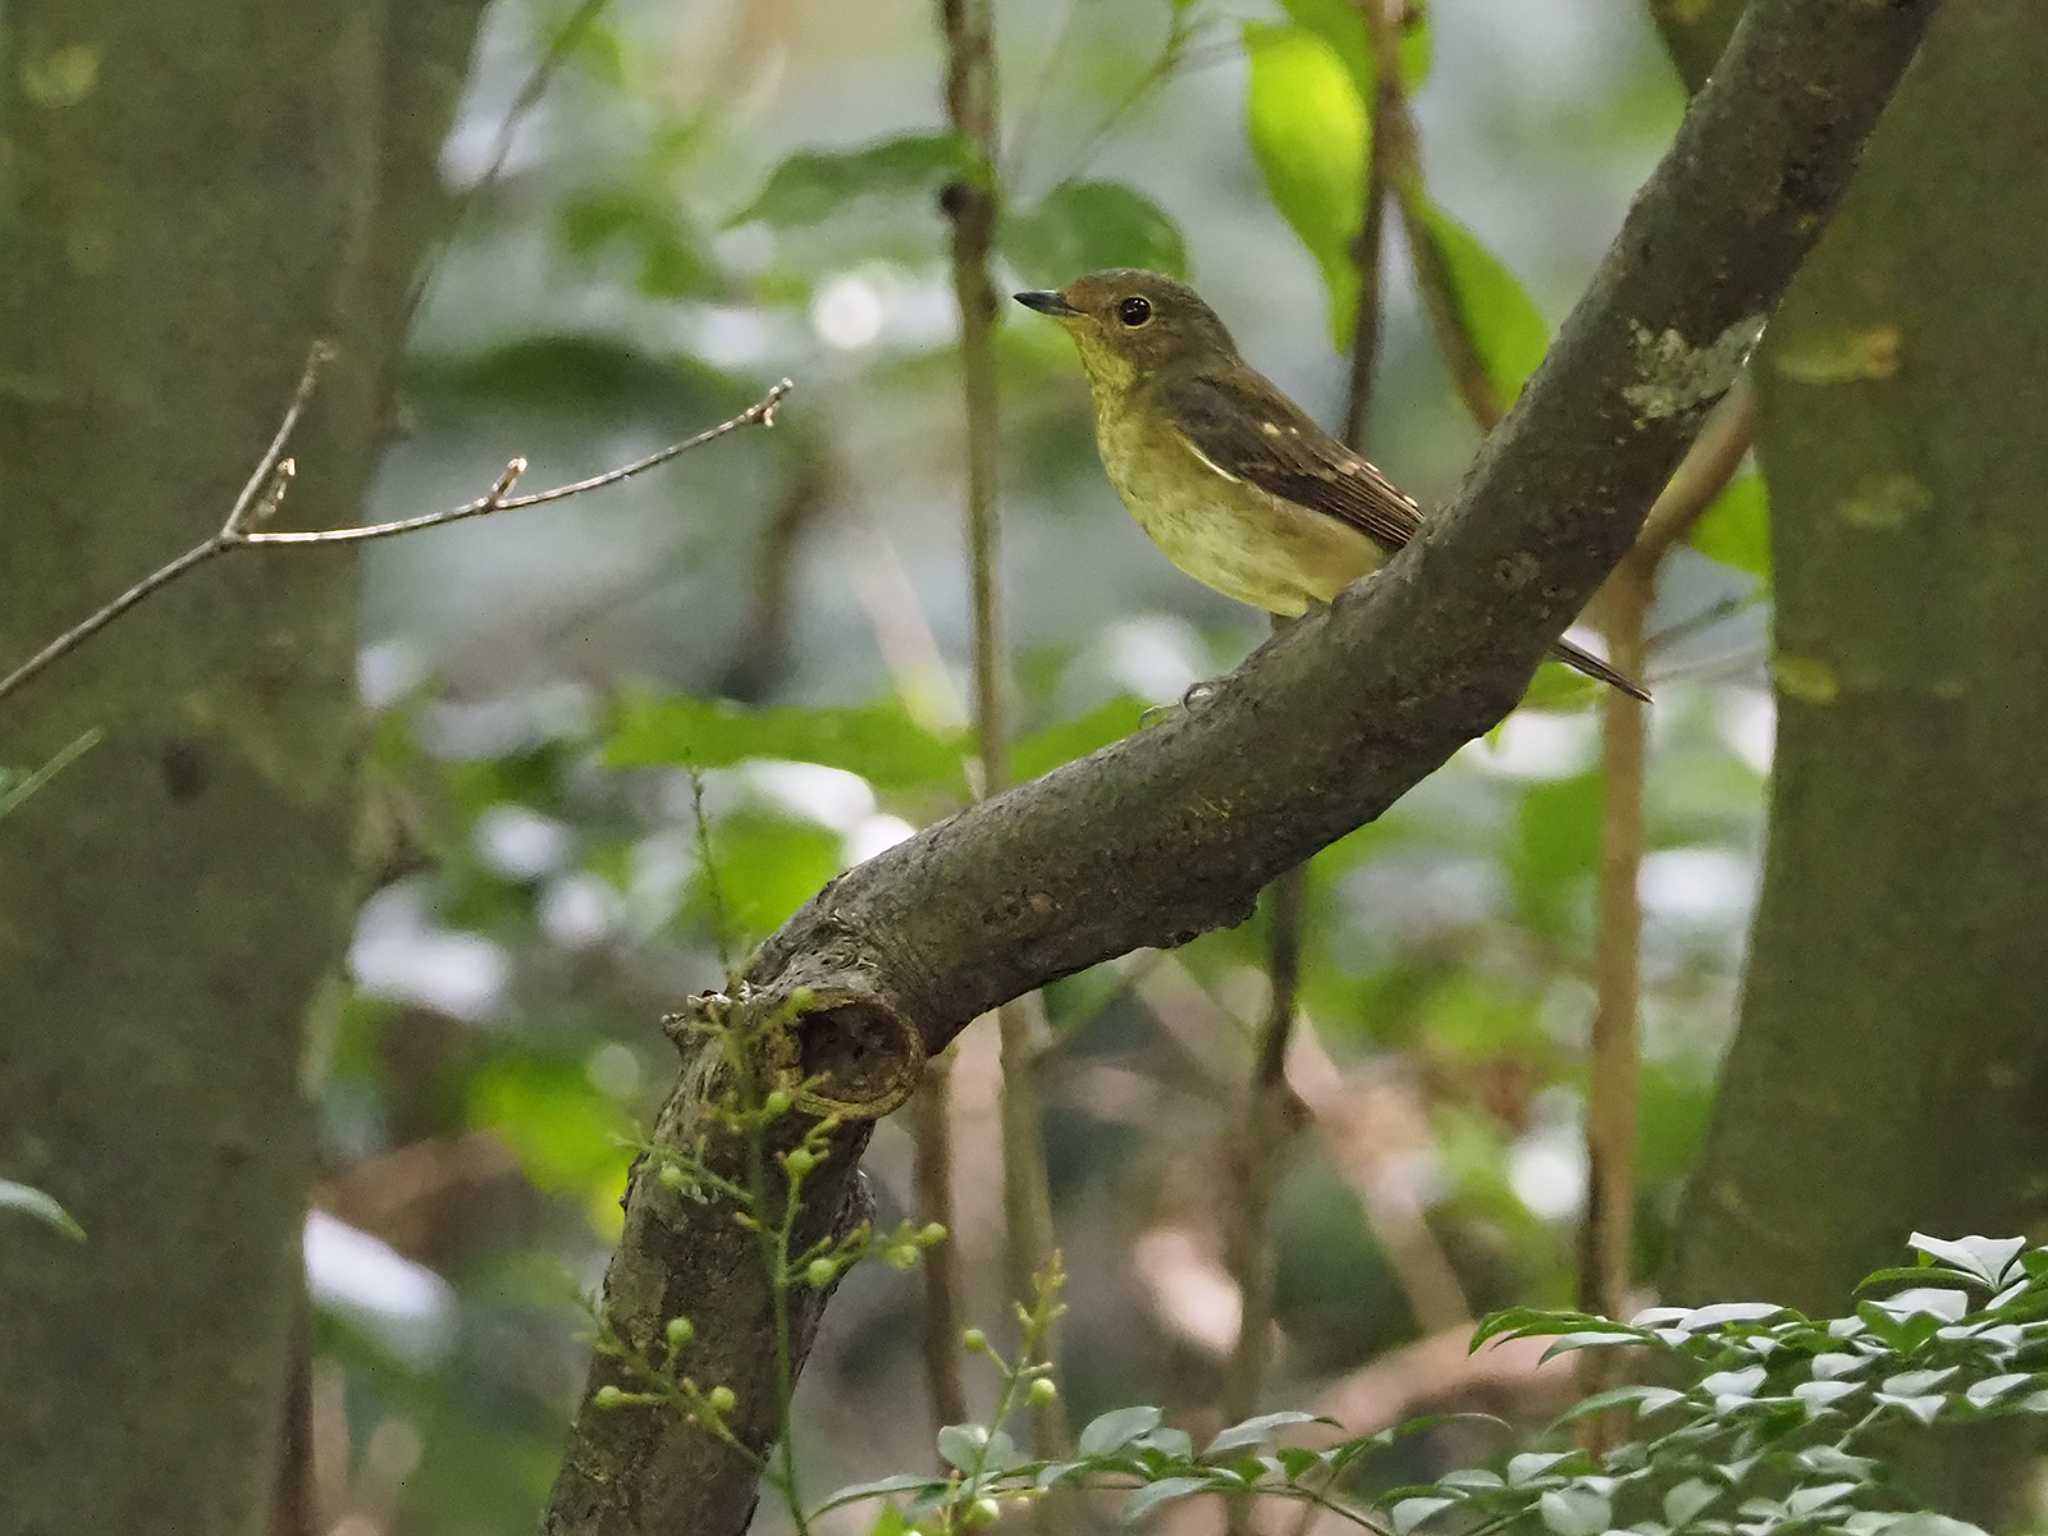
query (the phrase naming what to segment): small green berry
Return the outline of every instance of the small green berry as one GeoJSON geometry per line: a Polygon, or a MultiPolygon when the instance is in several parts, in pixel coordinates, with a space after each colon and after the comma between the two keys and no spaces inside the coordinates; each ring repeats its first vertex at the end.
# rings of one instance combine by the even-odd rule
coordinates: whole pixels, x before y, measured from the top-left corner
{"type": "Polygon", "coordinates": [[[614,1385],[606,1385],[599,1388],[594,1397],[594,1406],[600,1409],[615,1409],[623,1404],[624,1394],[620,1388],[614,1385]]]}
{"type": "Polygon", "coordinates": [[[805,1271],[806,1282],[813,1288],[822,1289],[831,1284],[838,1274],[838,1267],[834,1260],[819,1258],[810,1262],[805,1271]]]}
{"type": "Polygon", "coordinates": [[[918,1251],[914,1246],[906,1244],[891,1245],[882,1255],[884,1263],[900,1271],[906,1271],[915,1267],[919,1256],[918,1251]]]}
{"type": "Polygon", "coordinates": [[[674,1192],[680,1192],[689,1187],[689,1180],[683,1169],[675,1163],[669,1162],[662,1165],[659,1175],[659,1181],[664,1188],[674,1192]]]}
{"type": "Polygon", "coordinates": [[[736,1395],[730,1387],[723,1384],[713,1387],[707,1396],[707,1400],[713,1411],[721,1415],[729,1413],[736,1407],[737,1400],[736,1395]]]}
{"type": "Polygon", "coordinates": [[[785,1090],[779,1088],[771,1091],[764,1098],[762,1108],[764,1113],[771,1118],[778,1117],[788,1112],[792,1105],[791,1095],[785,1090]]]}
{"type": "Polygon", "coordinates": [[[1027,1393],[1028,1399],[1033,1405],[1043,1406],[1054,1402],[1058,1397],[1058,1388],[1050,1378],[1041,1377],[1032,1381],[1027,1393]]]}
{"type": "Polygon", "coordinates": [[[806,1148],[799,1147],[786,1154],[783,1160],[787,1171],[794,1177],[803,1177],[813,1170],[817,1161],[816,1156],[806,1148]]]}
{"type": "Polygon", "coordinates": [[[687,1317],[679,1316],[670,1319],[665,1326],[665,1334],[668,1345],[672,1350],[684,1347],[690,1343],[694,1335],[694,1326],[687,1317]]]}
{"type": "Polygon", "coordinates": [[[971,1502],[963,1521],[971,1529],[985,1528],[996,1523],[1001,1518],[1001,1508],[993,1498],[983,1497],[971,1502]]]}
{"type": "Polygon", "coordinates": [[[917,1241],[924,1246],[933,1246],[945,1241],[949,1235],[947,1227],[942,1223],[934,1221],[926,1224],[917,1234],[917,1241]]]}
{"type": "Polygon", "coordinates": [[[984,1332],[978,1328],[970,1327],[962,1332],[961,1341],[963,1348],[972,1353],[986,1353],[989,1349],[989,1342],[984,1332]]]}

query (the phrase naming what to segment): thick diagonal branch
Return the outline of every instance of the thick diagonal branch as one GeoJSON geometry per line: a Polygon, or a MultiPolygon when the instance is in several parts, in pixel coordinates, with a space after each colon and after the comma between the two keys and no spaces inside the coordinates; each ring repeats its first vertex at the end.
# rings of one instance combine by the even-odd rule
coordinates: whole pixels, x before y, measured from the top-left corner
{"type": "MultiPolygon", "coordinates": [[[[773,1000],[806,988],[833,1001],[829,1029],[896,1040],[891,1021],[908,1020],[934,1051],[976,1015],[1029,989],[1140,946],[1175,944],[1248,915],[1258,890],[1283,870],[1373,817],[1513,707],[1544,651],[1630,547],[1644,516],[1824,224],[1936,6],[1935,0],[1757,0],[1544,364],[1478,457],[1454,506],[1380,574],[1269,643],[1198,708],[958,814],[838,877],[764,945],[750,967],[749,984],[773,1000]]],[[[648,1415],[626,1424],[585,1401],[547,1529],[610,1535],[680,1529],[725,1536],[748,1505],[753,1468],[686,1425],[648,1415]]],[[[664,1202],[651,1178],[635,1184],[608,1289],[613,1326],[629,1338],[661,1325],[653,1306],[687,1302],[703,1336],[711,1319],[732,1328],[719,1353],[741,1402],[768,1390],[754,1279],[719,1264],[716,1235],[728,1214],[664,1202]]],[[[664,1128],[693,1125],[697,1106],[684,1086],[664,1113],[664,1128]]],[[[615,1380],[612,1361],[598,1360],[591,1390],[615,1380]]],[[[844,1158],[856,1156],[863,1132],[849,1121],[844,1158]]]]}

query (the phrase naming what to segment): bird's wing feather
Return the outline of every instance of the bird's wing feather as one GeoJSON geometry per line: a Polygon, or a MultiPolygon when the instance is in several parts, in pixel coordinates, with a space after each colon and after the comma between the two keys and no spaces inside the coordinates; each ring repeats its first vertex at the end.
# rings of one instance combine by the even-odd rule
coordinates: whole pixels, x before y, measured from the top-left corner
{"type": "Polygon", "coordinates": [[[1193,450],[1221,472],[1256,485],[1271,494],[1335,518],[1363,532],[1390,553],[1404,546],[1422,528],[1419,510],[1377,468],[1323,431],[1273,384],[1250,368],[1242,366],[1183,376],[1165,375],[1150,387],[1161,410],[1193,450]]]}

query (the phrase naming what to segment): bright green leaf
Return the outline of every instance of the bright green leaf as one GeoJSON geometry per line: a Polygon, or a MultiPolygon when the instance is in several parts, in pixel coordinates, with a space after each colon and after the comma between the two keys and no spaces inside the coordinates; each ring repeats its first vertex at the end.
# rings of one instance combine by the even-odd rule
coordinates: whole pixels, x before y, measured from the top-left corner
{"type": "MultiPolygon", "coordinates": [[[[1362,99],[1371,102],[1375,97],[1377,72],[1361,6],[1354,0],[1281,0],[1291,21],[1323,39],[1343,60],[1362,99]]],[[[1401,80],[1411,91],[1427,77],[1433,48],[1425,5],[1417,3],[1403,7],[1406,13],[1396,45],[1401,80]]]]}
{"type": "Polygon", "coordinates": [[[11,1210],[28,1216],[77,1241],[85,1241],[86,1232],[57,1200],[40,1189],[7,1179],[0,1179],[0,1210],[11,1210]]]}
{"type": "Polygon", "coordinates": [[[947,133],[893,137],[843,151],[800,151],[777,166],[757,198],[728,222],[734,224],[757,221],[790,227],[821,222],[862,196],[933,197],[946,182],[972,174],[976,163],[970,150],[957,135],[947,133]]]}
{"type": "Polygon", "coordinates": [[[1185,242],[1179,226],[1151,199],[1124,184],[1104,181],[1066,182],[1057,187],[1028,212],[1006,214],[997,236],[1003,255],[1029,281],[1057,287],[1084,273],[1110,267],[1141,267],[1184,278],[1188,268],[1185,242]]]}
{"type": "Polygon", "coordinates": [[[961,762],[968,748],[964,735],[941,735],[925,730],[897,700],[839,709],[776,708],[753,709],[723,701],[679,695],[667,697],[629,696],[621,701],[607,746],[606,759],[611,766],[687,765],[711,769],[758,757],[817,763],[854,772],[881,789],[935,789],[957,793],[965,788],[961,762]]]}
{"type": "Polygon", "coordinates": [[[472,1131],[489,1131],[510,1147],[527,1179],[538,1189],[560,1193],[586,1193],[616,1187],[626,1161],[619,1142],[634,1130],[633,1118],[618,1101],[595,1086],[579,1062],[517,1053],[498,1056],[468,1077],[465,1123],[472,1131]]]}
{"type": "Polygon", "coordinates": [[[1325,39],[1302,27],[1246,23],[1243,36],[1250,64],[1246,132],[1273,202],[1320,268],[1329,294],[1332,335],[1340,352],[1349,348],[1357,310],[1359,283],[1353,246],[1363,222],[1365,168],[1369,154],[1369,109],[1342,57],[1325,39]]]}
{"type": "Polygon", "coordinates": [[[714,889],[704,870],[698,872],[691,901],[697,918],[708,923],[723,919],[732,929],[726,939],[748,941],[772,932],[843,868],[842,841],[836,832],[782,816],[749,811],[720,817],[711,836],[714,889]]]}
{"type": "Polygon", "coordinates": [[[1549,331],[1540,311],[1511,272],[1474,235],[1440,206],[1422,199],[1419,225],[1411,226],[1411,237],[1422,245],[1418,257],[1433,264],[1447,286],[1461,332],[1470,337],[1497,402],[1505,411],[1548,351],[1549,331]]]}
{"type": "Polygon", "coordinates": [[[1771,577],[1768,494],[1762,476],[1751,471],[1734,477],[1692,526],[1687,539],[1694,549],[1719,562],[1769,582],[1771,577]]]}

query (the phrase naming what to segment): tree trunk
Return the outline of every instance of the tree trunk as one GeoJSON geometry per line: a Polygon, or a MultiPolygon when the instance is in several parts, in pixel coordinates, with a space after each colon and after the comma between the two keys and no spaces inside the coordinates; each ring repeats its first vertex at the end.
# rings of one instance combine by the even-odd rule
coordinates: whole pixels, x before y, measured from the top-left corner
{"type": "MultiPolygon", "coordinates": [[[[310,1148],[300,1022],[345,933],[353,807],[353,572],[342,556],[247,550],[180,581],[0,707],[0,758],[25,766],[94,727],[106,739],[0,825],[0,1174],[47,1188],[85,1224],[84,1246],[15,1220],[0,1226],[0,1435],[8,1531],[245,1534],[263,1529],[276,1477],[310,1148]]],[[[374,458],[406,287],[436,205],[434,159],[466,61],[478,5],[20,0],[7,7],[0,79],[0,272],[0,660],[12,665],[146,572],[215,531],[277,421],[314,336],[331,336],[342,350],[296,443],[300,475],[281,522],[311,526],[351,521],[374,458]]]]}
{"type": "Polygon", "coordinates": [[[2048,904],[2041,871],[2048,848],[2048,644],[2048,545],[2041,508],[2048,471],[2047,287],[2040,244],[2048,223],[2048,33],[2032,0],[1978,0],[1940,14],[1835,222],[1774,321],[1759,362],[1760,448],[1773,505],[1779,728],[1767,861],[1738,1033],[1676,1247],[1671,1288],[1689,1302],[1753,1295],[1839,1313],[1860,1275],[1900,1258],[1909,1231],[2040,1234],[2048,1209],[2048,904]]]}

